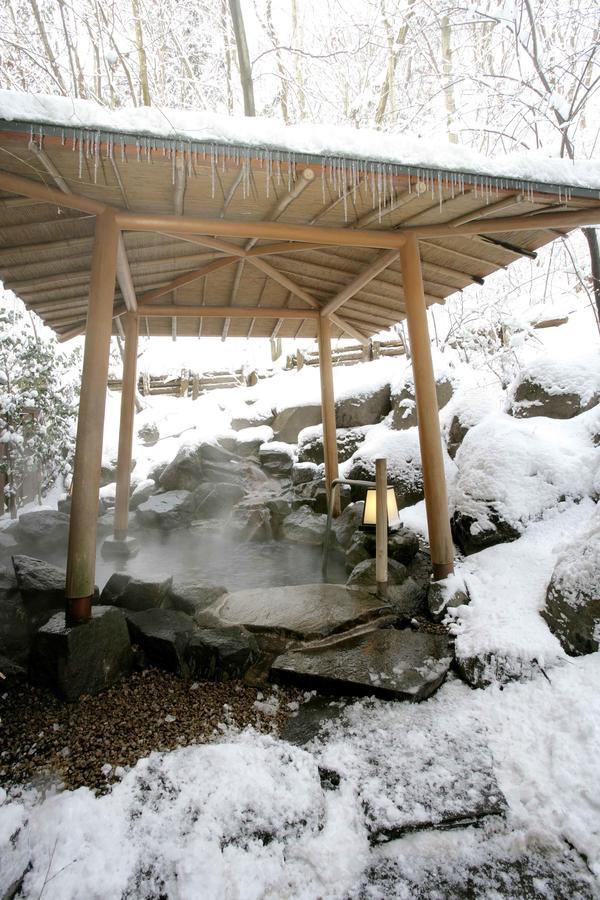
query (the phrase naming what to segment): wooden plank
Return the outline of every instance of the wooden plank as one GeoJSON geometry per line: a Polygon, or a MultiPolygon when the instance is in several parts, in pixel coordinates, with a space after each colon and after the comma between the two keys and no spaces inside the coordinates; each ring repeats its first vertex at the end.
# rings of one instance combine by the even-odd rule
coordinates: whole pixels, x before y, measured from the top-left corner
{"type": "Polygon", "coordinates": [[[290,308],[210,306],[202,306],[144,305],[138,307],[138,314],[148,317],[193,317],[216,318],[275,318],[298,319],[319,319],[319,310],[290,308]]]}
{"type": "Polygon", "coordinates": [[[327,316],[339,309],[345,302],[357,293],[367,284],[371,281],[393,262],[398,258],[398,251],[388,251],[378,256],[377,259],[355,277],[349,284],[336,294],[321,310],[322,315],[327,316]]]}

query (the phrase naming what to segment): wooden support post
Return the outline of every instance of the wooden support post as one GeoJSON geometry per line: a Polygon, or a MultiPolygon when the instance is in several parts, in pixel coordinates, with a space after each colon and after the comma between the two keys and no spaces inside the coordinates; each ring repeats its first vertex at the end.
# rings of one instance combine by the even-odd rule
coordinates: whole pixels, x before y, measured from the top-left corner
{"type": "Polygon", "coordinates": [[[124,317],[125,345],[123,360],[123,372],[117,468],[117,480],[114,523],[114,536],[116,540],[123,540],[127,537],[129,506],[129,500],[135,404],[137,370],[138,320],[136,316],[129,314],[124,317]]]}
{"type": "Polygon", "coordinates": [[[387,597],[388,569],[388,521],[387,498],[387,459],[376,459],[376,576],[377,590],[380,597],[387,597]]]}
{"type": "Polygon", "coordinates": [[[79,624],[90,619],[95,577],[96,539],[105,403],[116,274],[116,267],[119,232],[112,210],[97,215],[91,270],[90,289],[76,442],[66,581],[66,613],[67,625],[79,624]]]}
{"type": "MultiPolygon", "coordinates": [[[[338,462],[333,373],[331,351],[330,322],[326,316],[319,319],[318,336],[320,375],[325,475],[327,494],[329,499],[332,482],[338,478],[338,462]]],[[[339,516],[341,511],[339,489],[336,489],[332,502],[331,513],[333,517],[339,516]]]]}
{"type": "Polygon", "coordinates": [[[414,235],[408,235],[406,243],[401,249],[401,260],[405,302],[413,368],[426,509],[434,580],[441,580],[454,571],[453,561],[454,551],[450,526],[435,379],[433,368],[421,269],[418,242],[414,235]]]}

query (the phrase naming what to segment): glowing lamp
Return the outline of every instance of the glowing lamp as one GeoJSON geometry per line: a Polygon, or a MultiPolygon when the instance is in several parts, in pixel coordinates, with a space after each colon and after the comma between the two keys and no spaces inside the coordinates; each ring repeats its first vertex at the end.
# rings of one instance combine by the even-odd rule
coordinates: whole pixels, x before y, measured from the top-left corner
{"type": "MultiPolygon", "coordinates": [[[[364,507],[363,511],[362,528],[370,531],[376,528],[376,489],[367,489],[364,507]]],[[[393,486],[387,488],[387,508],[388,528],[399,524],[399,517],[396,498],[393,486]]]]}

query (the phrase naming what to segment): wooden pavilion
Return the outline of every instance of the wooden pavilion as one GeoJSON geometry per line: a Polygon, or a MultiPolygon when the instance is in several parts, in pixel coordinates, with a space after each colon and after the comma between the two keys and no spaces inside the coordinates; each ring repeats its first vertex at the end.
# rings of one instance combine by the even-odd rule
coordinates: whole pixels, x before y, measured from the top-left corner
{"type": "Polygon", "coordinates": [[[22,117],[0,113],[0,278],[64,340],[85,333],[85,343],[74,472],[66,589],[68,620],[75,622],[89,619],[95,577],[96,533],[105,397],[111,333],[126,338],[118,458],[115,538],[123,539],[127,532],[138,335],[275,337],[317,337],[319,344],[326,473],[328,487],[338,474],[330,339],[344,334],[362,342],[406,317],[411,344],[429,534],[434,578],[443,578],[453,570],[453,558],[438,413],[426,313],[427,307],[482,279],[576,227],[600,223],[600,191],[591,187],[527,180],[486,171],[438,168],[371,156],[351,157],[342,151],[314,154],[283,144],[244,142],[243,123],[235,140],[216,140],[196,132],[168,134],[124,127],[111,129],[73,124],[73,102],[54,98],[54,105],[33,116],[27,103],[22,117]],[[64,116],[56,115],[56,104],[63,103],[64,116]]]}

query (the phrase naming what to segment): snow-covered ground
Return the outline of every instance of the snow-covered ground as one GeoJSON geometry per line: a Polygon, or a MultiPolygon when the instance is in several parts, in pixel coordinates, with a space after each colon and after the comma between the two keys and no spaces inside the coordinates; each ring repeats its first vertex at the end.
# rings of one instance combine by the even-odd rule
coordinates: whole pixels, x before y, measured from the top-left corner
{"type": "MultiPolygon", "coordinates": [[[[360,700],[329,725],[326,735],[301,749],[278,738],[230,728],[212,744],[192,746],[139,761],[106,796],[96,797],[87,789],[47,793],[31,788],[0,796],[0,895],[31,864],[20,896],[48,900],[166,896],[170,898],[342,898],[357,895],[366,872],[387,867],[396,874],[385,890],[365,887],[364,897],[414,897],[410,885],[454,881],[473,866],[483,873],[477,897],[500,897],[484,873],[525,856],[551,860],[550,869],[583,872],[590,882],[573,896],[600,898],[600,653],[568,658],[539,614],[557,559],[565,572],[578,565],[564,550],[576,537],[582,546],[597,515],[599,450],[590,439],[598,417],[593,410],[570,420],[514,419],[505,413],[511,396],[485,362],[468,365],[449,347],[435,364],[450,373],[456,388],[440,416],[445,431],[455,415],[476,428],[466,439],[472,467],[448,459],[447,472],[452,503],[476,481],[494,491],[521,537],[461,559],[456,567],[471,594],[471,603],[452,612],[458,656],[490,656],[489,687],[475,691],[453,675],[430,700],[416,706],[372,700],[360,700]],[[387,813],[389,766],[396,774],[397,800],[415,805],[426,818],[452,790],[480,791],[480,767],[490,766],[509,807],[504,818],[490,818],[480,827],[420,831],[378,846],[370,844],[364,804],[387,813]],[[319,766],[342,775],[337,790],[322,790],[319,766]]],[[[247,410],[319,402],[318,371],[306,368],[300,372],[282,373],[249,389],[214,392],[196,402],[156,396],[136,418],[136,426],[155,421],[162,438],[153,448],[136,447],[136,477],[142,479],[157,461],[172,459],[181,442],[229,434],[231,417],[247,410]]],[[[598,356],[598,334],[589,308],[573,300],[569,323],[515,342],[516,365],[545,372],[549,380],[588,391],[598,356]],[[588,376],[582,375],[581,358],[587,359],[588,376]]],[[[338,398],[404,378],[406,361],[385,359],[334,371],[338,398]]],[[[416,430],[392,433],[384,422],[370,428],[363,449],[406,456],[409,445],[418,464],[416,430]]],[[[108,395],[105,457],[115,455],[119,396],[108,395]]],[[[427,537],[423,502],[401,511],[404,523],[427,537]]],[[[563,897],[548,879],[538,877],[532,897],[563,897]]],[[[449,897],[432,889],[430,897],[449,897]]]]}

